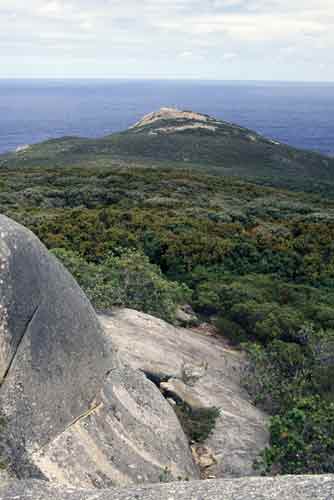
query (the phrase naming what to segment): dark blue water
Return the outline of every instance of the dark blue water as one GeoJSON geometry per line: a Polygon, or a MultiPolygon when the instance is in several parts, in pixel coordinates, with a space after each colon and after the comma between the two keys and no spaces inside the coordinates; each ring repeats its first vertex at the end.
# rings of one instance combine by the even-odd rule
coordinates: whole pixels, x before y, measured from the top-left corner
{"type": "Polygon", "coordinates": [[[227,121],[231,121],[253,129],[267,136],[298,147],[319,151],[326,154],[334,154],[334,84],[304,84],[219,82],[153,81],[90,81],[18,81],[0,80],[0,152],[12,150],[20,145],[34,143],[49,138],[71,135],[94,137],[125,129],[147,113],[156,110],[162,106],[174,106],[206,113],[227,121]]]}

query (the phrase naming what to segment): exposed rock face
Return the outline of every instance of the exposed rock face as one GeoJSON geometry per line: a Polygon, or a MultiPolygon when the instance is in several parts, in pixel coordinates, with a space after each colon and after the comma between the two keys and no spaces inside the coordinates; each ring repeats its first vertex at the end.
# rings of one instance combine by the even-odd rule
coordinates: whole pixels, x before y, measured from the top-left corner
{"type": "Polygon", "coordinates": [[[217,130],[217,125],[219,122],[213,118],[203,114],[190,111],[184,111],[176,108],[162,107],[159,111],[151,113],[145,116],[138,122],[129,129],[135,132],[140,131],[152,125],[160,124],[160,126],[155,127],[154,130],[149,131],[149,133],[154,135],[159,134],[172,134],[176,132],[203,130],[214,132],[217,130]],[[174,122],[171,127],[170,122],[174,122]]]}
{"type": "Polygon", "coordinates": [[[180,482],[166,484],[143,486],[138,486],[130,489],[120,490],[113,489],[100,491],[67,489],[63,487],[40,481],[14,482],[0,482],[0,498],[4,500],[111,500],[246,500],[332,500],[334,490],[334,475],[310,476],[286,476],[274,478],[249,478],[229,480],[197,481],[184,483],[180,482]]]}
{"type": "Polygon", "coordinates": [[[31,147],[30,145],[26,144],[24,145],[18,146],[15,151],[17,153],[21,153],[26,151],[30,149],[31,147]]]}
{"type": "Polygon", "coordinates": [[[114,353],[88,300],[70,275],[31,232],[5,217],[0,216],[0,267],[1,271],[0,290],[0,372],[2,380],[0,391],[0,407],[6,420],[2,441],[6,438],[8,456],[13,473],[22,478],[37,477],[56,480],[62,483],[88,487],[105,487],[143,482],[157,482],[162,474],[169,478],[193,478],[198,476],[185,436],[173,411],[155,386],[139,372],[120,366],[114,353]]]}
{"type": "Polygon", "coordinates": [[[0,393],[1,409],[7,421],[7,428],[10,432],[17,448],[23,447],[28,451],[34,451],[54,438],[77,418],[99,403],[99,392],[106,373],[113,368],[113,359],[106,346],[98,320],[88,300],[74,280],[58,261],[54,258],[31,232],[5,217],[0,215],[0,243],[1,273],[0,296],[1,312],[0,335],[0,375],[2,382],[0,393]]]}
{"type": "Polygon", "coordinates": [[[215,120],[208,116],[203,114],[190,111],[186,111],[171,107],[163,107],[159,110],[146,115],[131,128],[142,127],[163,120],[185,120],[194,121],[202,123],[206,123],[215,120]]]}
{"type": "Polygon", "coordinates": [[[69,485],[90,487],[94,486],[98,488],[115,485],[121,486],[146,482],[158,482],[161,478],[168,480],[179,478],[184,480],[198,477],[188,449],[188,444],[172,409],[154,385],[140,372],[127,368],[121,368],[111,373],[104,387],[100,406],[85,418],[78,421],[42,450],[34,455],[34,461],[49,480],[69,485]]]}
{"type": "Polygon", "coordinates": [[[221,342],[213,337],[191,330],[176,328],[161,320],[139,312],[127,309],[114,310],[113,316],[100,316],[103,327],[118,348],[123,359],[134,368],[138,368],[151,375],[154,380],[162,380],[161,386],[178,399],[182,400],[193,408],[216,407],[221,410],[214,431],[204,444],[214,453],[215,463],[206,469],[207,476],[224,477],[238,477],[255,474],[253,467],[254,460],[268,442],[267,417],[251,404],[248,396],[241,386],[240,379],[245,361],[242,353],[224,348],[221,342]],[[197,377],[189,377],[191,365],[197,377]]]}

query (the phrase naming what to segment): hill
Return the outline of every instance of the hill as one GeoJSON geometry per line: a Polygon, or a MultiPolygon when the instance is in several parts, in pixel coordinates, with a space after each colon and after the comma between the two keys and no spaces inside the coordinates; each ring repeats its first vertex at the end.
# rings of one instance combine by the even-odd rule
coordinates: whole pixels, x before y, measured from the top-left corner
{"type": "Polygon", "coordinates": [[[274,186],[334,194],[334,159],[315,153],[299,150],[264,137],[254,131],[201,114],[190,111],[181,111],[171,108],[163,108],[159,111],[148,115],[126,131],[98,139],[85,139],[70,137],[47,141],[39,145],[21,148],[14,154],[0,156],[0,166],[8,167],[37,166],[48,166],[79,165],[88,160],[108,162],[118,159],[151,162],[162,161],[179,168],[190,167],[218,175],[231,176],[240,176],[247,179],[274,186]]]}

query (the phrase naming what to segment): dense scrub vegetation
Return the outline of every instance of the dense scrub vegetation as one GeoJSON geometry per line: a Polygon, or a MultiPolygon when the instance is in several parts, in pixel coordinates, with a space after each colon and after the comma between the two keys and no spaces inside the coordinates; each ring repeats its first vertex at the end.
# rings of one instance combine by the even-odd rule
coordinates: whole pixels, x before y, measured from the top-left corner
{"type": "Polygon", "coordinates": [[[249,352],[248,388],[257,403],[273,415],[271,426],[271,447],[264,451],[258,465],[266,473],[334,472],[334,201],[330,198],[267,187],[258,179],[256,184],[215,174],[215,170],[201,172],[199,168],[166,162],[144,165],[133,160],[111,160],[104,150],[99,156],[95,150],[88,154],[83,142],[70,139],[62,143],[54,141],[25,157],[3,159],[0,171],[0,210],[32,229],[74,274],[98,309],[107,309],[113,305],[129,305],[173,322],[177,305],[189,301],[199,314],[212,319],[223,334],[236,344],[243,344],[249,352]],[[69,156],[66,144],[77,151],[69,156]]]}
{"type": "Polygon", "coordinates": [[[177,306],[181,303],[185,303],[190,298],[191,292],[186,285],[173,282],[164,278],[160,269],[157,265],[151,264],[147,256],[141,252],[137,251],[119,249],[118,254],[110,253],[100,260],[98,264],[88,261],[75,252],[59,248],[51,251],[58,257],[77,280],[97,310],[105,311],[110,309],[114,306],[128,306],[172,322],[175,320],[177,306]]]}

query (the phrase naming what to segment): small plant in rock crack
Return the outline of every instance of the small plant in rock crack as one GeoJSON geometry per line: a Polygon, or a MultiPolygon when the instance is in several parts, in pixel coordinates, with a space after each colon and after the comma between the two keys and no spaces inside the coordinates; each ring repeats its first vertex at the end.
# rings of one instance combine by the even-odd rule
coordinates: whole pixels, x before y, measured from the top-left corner
{"type": "Polygon", "coordinates": [[[216,421],[220,413],[218,408],[213,407],[211,408],[203,408],[193,409],[184,403],[175,405],[175,411],[183,429],[190,442],[203,443],[210,435],[215,427],[216,421]]]}
{"type": "Polygon", "coordinates": [[[169,482],[173,480],[173,478],[171,474],[170,470],[167,465],[160,474],[159,479],[160,482],[164,483],[169,482]]]}
{"type": "Polygon", "coordinates": [[[6,446],[5,442],[3,438],[3,432],[7,423],[6,418],[0,413],[0,470],[2,470],[7,469],[8,465],[8,461],[6,457],[6,446]]]}

